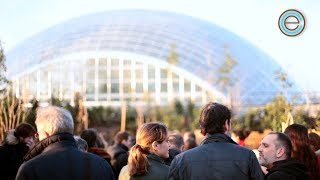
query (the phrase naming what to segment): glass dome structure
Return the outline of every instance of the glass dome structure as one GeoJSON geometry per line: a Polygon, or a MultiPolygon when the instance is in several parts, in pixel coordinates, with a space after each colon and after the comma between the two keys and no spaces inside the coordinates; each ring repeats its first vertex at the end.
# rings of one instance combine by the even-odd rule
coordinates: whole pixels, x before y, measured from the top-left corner
{"type": "Polygon", "coordinates": [[[274,73],[281,68],[275,61],[251,44],[230,32],[211,23],[185,15],[159,11],[135,10],[119,10],[98,13],[77,18],[64,22],[35,35],[21,43],[7,54],[8,77],[14,82],[17,95],[29,99],[36,98],[41,101],[46,101],[52,97],[73,101],[74,92],[81,92],[84,96],[85,104],[89,106],[106,105],[119,105],[124,100],[136,105],[147,103],[165,105],[176,99],[183,101],[191,100],[199,105],[211,101],[219,101],[224,103],[228,102],[228,89],[226,84],[222,85],[218,83],[222,76],[221,68],[228,58],[235,62],[235,66],[228,75],[229,82],[233,82],[233,99],[242,105],[261,105],[269,101],[281,88],[280,84],[275,81],[274,73]]]}

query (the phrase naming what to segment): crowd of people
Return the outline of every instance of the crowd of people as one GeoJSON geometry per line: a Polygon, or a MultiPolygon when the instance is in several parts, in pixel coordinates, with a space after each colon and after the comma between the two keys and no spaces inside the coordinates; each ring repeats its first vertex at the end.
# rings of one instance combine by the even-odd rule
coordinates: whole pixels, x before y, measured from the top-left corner
{"type": "Polygon", "coordinates": [[[7,132],[6,138],[0,145],[0,179],[7,180],[15,179],[19,180],[40,179],[102,179],[137,180],[141,179],[160,180],[168,179],[172,180],[225,179],[223,180],[236,179],[244,180],[251,179],[261,179],[274,180],[278,179],[289,180],[301,179],[320,180],[320,136],[314,132],[309,134],[305,126],[298,124],[293,124],[287,127],[284,132],[271,132],[264,137],[258,149],[258,157],[251,149],[244,147],[244,140],[242,136],[237,144],[231,137],[232,129],[231,112],[226,106],[212,101],[203,107],[200,115],[199,122],[201,134],[206,138],[198,145],[194,133],[187,133],[183,136],[178,133],[171,133],[165,124],[158,122],[145,123],[137,130],[135,138],[127,132],[118,132],[114,137],[114,144],[109,146],[101,135],[93,128],[84,130],[79,136],[74,136],[74,121],[70,113],[64,108],[53,106],[38,109],[35,122],[36,128],[26,123],[22,123],[14,129],[7,132]]]}

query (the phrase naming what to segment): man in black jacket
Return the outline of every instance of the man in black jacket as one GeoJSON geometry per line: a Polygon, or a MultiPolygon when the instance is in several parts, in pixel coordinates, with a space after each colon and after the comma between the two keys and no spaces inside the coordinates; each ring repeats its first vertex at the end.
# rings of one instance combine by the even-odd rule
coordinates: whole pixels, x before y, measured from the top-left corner
{"type": "Polygon", "coordinates": [[[50,106],[50,107],[39,109],[37,112],[36,124],[40,142],[32,149],[29,152],[24,158],[26,162],[21,165],[18,171],[16,178],[18,180],[33,179],[31,180],[44,179],[48,180],[52,179],[54,180],[75,179],[79,180],[83,179],[109,179],[113,180],[114,176],[110,165],[103,159],[93,154],[81,151],[78,148],[75,139],[73,138],[74,122],[70,113],[65,109],[58,107],[50,106]]]}
{"type": "Polygon", "coordinates": [[[259,160],[261,165],[266,167],[268,172],[265,178],[267,180],[279,180],[277,179],[286,180],[297,180],[301,179],[306,180],[311,180],[311,177],[304,165],[290,158],[291,157],[292,145],[290,140],[288,136],[283,133],[277,132],[271,132],[262,140],[260,145],[258,149],[259,153],[259,160]]]}
{"type": "Polygon", "coordinates": [[[198,180],[207,180],[212,179],[227,180],[231,180],[235,179],[240,180],[247,180],[252,179],[261,180],[264,178],[256,156],[252,151],[237,144],[230,138],[231,130],[231,113],[229,109],[223,105],[216,103],[208,103],[202,110],[199,122],[201,129],[201,133],[206,136],[203,142],[197,147],[184,152],[175,157],[171,164],[169,172],[169,179],[198,180]]]}

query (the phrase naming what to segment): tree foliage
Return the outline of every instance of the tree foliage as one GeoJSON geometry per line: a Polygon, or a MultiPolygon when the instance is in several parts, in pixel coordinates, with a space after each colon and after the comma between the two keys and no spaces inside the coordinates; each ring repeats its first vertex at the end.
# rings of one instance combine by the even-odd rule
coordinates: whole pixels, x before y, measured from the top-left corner
{"type": "Polygon", "coordinates": [[[4,51],[2,46],[2,42],[0,40],[0,94],[2,90],[3,91],[8,82],[8,81],[5,75],[6,70],[5,61],[6,58],[5,57],[4,51]]]}

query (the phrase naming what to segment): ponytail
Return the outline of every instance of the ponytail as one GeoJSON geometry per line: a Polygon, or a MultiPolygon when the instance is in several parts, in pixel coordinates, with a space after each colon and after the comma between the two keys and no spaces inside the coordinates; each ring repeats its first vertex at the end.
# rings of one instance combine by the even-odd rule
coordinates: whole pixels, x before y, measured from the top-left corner
{"type": "Polygon", "coordinates": [[[147,155],[149,152],[149,148],[143,147],[141,145],[135,144],[130,150],[128,161],[129,175],[132,176],[137,176],[145,174],[148,170],[149,163],[148,162],[147,155]]]}

